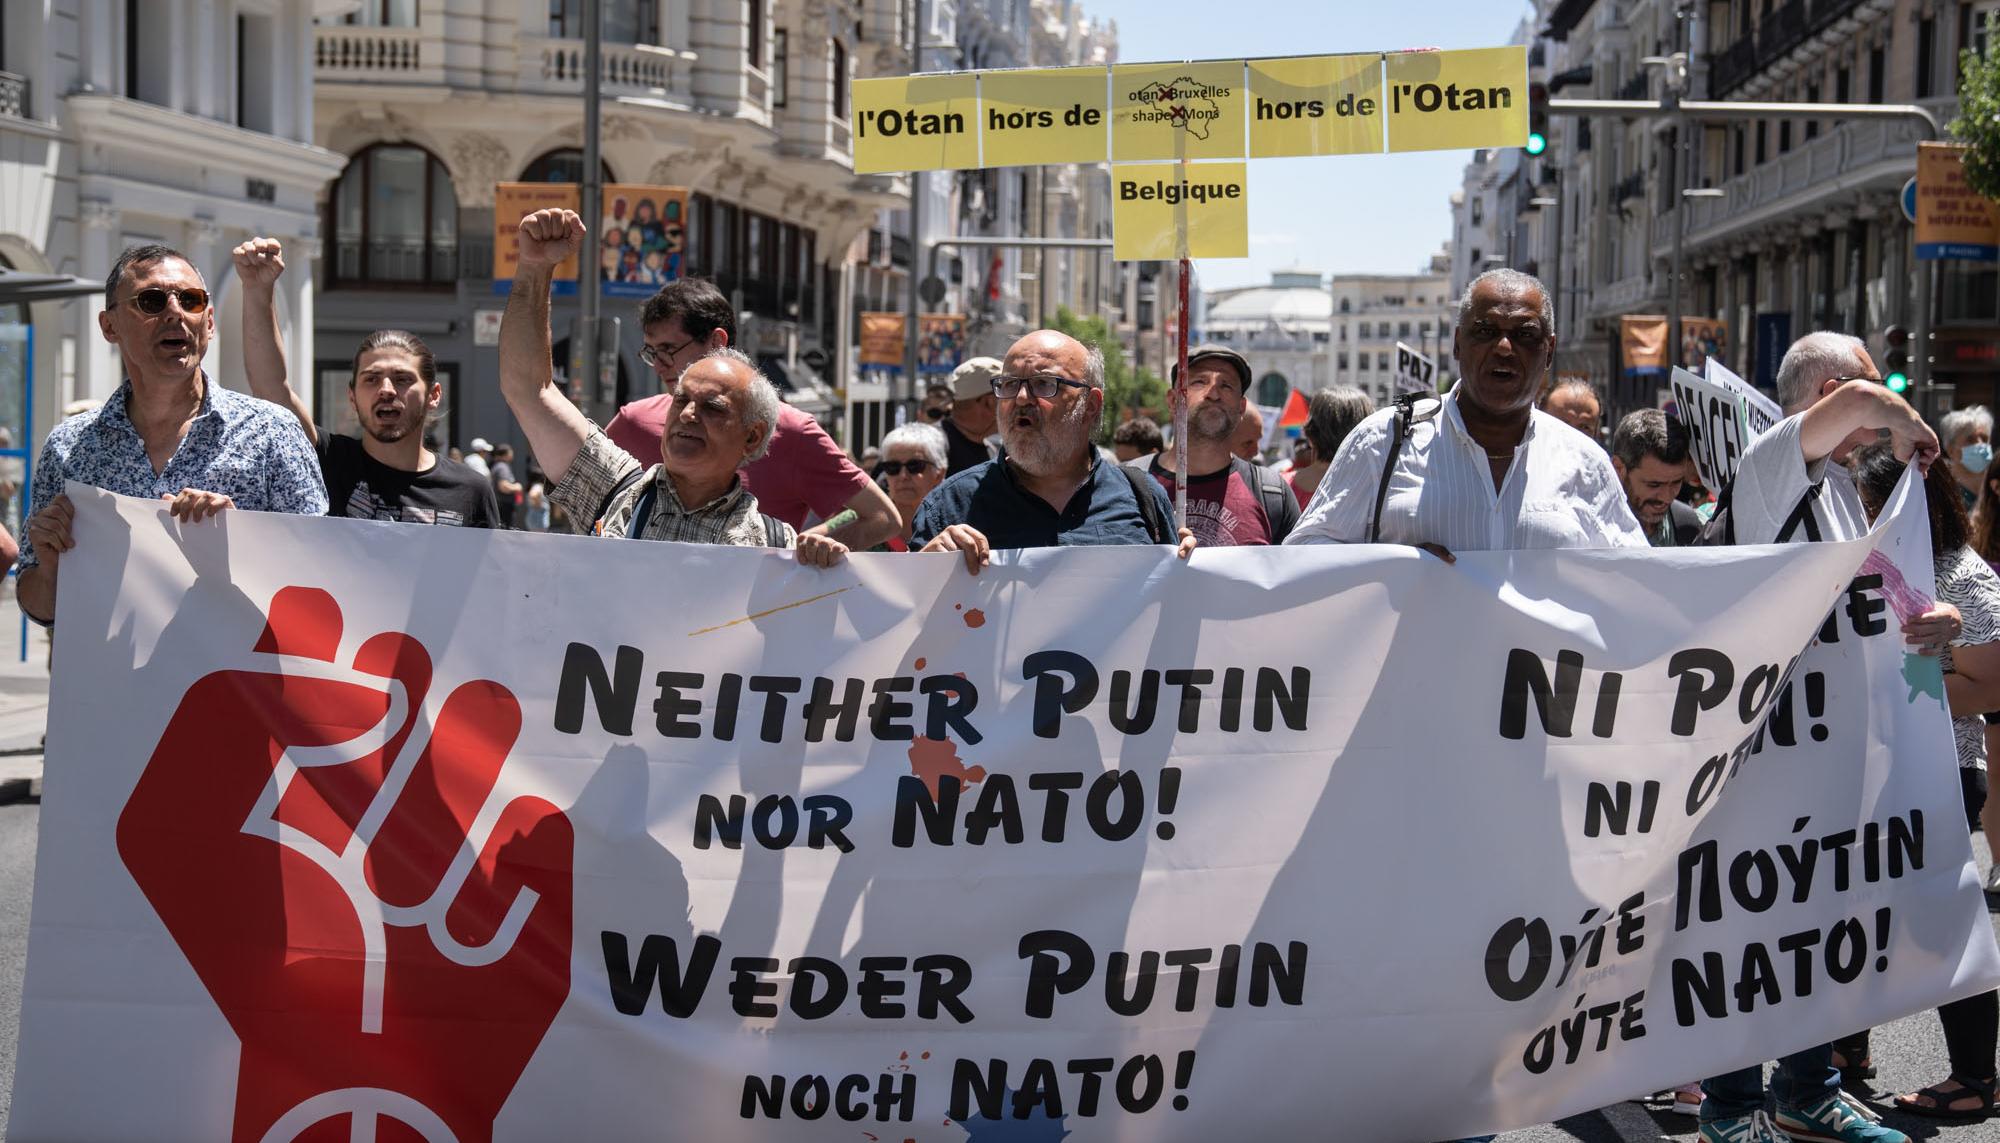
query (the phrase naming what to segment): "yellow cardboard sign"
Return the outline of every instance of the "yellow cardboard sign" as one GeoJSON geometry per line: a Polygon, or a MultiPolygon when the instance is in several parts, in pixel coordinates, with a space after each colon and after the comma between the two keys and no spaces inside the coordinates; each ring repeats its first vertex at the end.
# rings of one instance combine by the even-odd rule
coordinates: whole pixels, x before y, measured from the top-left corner
{"type": "Polygon", "coordinates": [[[875,173],[943,169],[979,168],[978,73],[955,73],[938,75],[857,80],[851,86],[854,172],[875,173]]]}
{"type": "Polygon", "coordinates": [[[987,167],[1103,162],[1107,154],[1106,69],[1101,66],[985,72],[981,78],[981,128],[984,163],[987,167]]]}
{"type": "Polygon", "coordinates": [[[1219,163],[1115,165],[1112,169],[1114,259],[1126,261],[1248,257],[1247,164],[1240,162],[1219,163]]]}
{"type": "Polygon", "coordinates": [[[1386,56],[1386,89],[1383,94],[1388,121],[1388,149],[1392,152],[1424,150],[1525,146],[1528,134],[1527,47],[1518,45],[1499,48],[1436,52],[1400,52],[1386,56]]]}
{"type": "Polygon", "coordinates": [[[1118,66],[1111,72],[1112,158],[1115,162],[1138,160],[1242,158],[1245,154],[1243,63],[1239,61],[1118,66]]]}
{"type": "Polygon", "coordinates": [[[1249,156],[1260,157],[1379,153],[1383,150],[1381,54],[1253,60],[1248,66],[1249,107],[1249,156]]]}

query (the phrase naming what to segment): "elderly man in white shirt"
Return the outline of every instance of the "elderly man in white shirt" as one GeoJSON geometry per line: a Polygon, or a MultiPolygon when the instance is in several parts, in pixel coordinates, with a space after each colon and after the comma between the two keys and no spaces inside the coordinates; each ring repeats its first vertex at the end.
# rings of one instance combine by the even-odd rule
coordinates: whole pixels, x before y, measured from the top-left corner
{"type": "Polygon", "coordinates": [[[1512,269],[1495,269],[1472,280],[1459,304],[1454,350],[1464,373],[1441,403],[1421,403],[1384,484],[1382,478],[1397,436],[1397,409],[1383,409],[1362,422],[1344,443],[1286,544],[1378,541],[1419,546],[1449,560],[1453,550],[1509,550],[1648,545],[1607,454],[1594,440],[1534,406],[1557,345],[1550,296],[1540,280],[1512,269]]]}

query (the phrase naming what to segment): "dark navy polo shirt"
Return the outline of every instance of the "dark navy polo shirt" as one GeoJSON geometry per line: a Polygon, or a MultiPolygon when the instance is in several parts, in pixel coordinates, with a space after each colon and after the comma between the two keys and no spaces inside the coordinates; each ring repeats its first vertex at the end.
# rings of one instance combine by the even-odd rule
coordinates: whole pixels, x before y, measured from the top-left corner
{"type": "MultiPolygon", "coordinates": [[[[949,525],[965,523],[980,531],[993,549],[1156,543],[1134,496],[1133,484],[1112,464],[1103,461],[1094,451],[1090,477],[1060,513],[1020,484],[1005,459],[989,461],[952,476],[932,491],[919,506],[910,541],[912,549],[921,547],[949,525]]],[[[1172,521],[1171,506],[1160,484],[1148,475],[1136,470],[1143,493],[1154,499],[1160,520],[1172,521]]]]}

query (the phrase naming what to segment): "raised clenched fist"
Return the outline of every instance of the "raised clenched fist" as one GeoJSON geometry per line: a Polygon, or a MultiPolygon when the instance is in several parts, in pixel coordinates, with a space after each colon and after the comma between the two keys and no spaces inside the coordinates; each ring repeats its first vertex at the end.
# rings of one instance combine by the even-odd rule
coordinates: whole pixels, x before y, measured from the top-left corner
{"type": "Polygon", "coordinates": [[[575,256],[583,243],[585,232],[580,216],[573,210],[549,208],[536,211],[524,216],[519,227],[519,259],[523,266],[555,266],[575,256]]]}
{"type": "Polygon", "coordinates": [[[282,245],[277,239],[257,237],[236,246],[232,251],[232,260],[240,279],[246,288],[272,289],[284,269],[282,245]]]}
{"type": "Polygon", "coordinates": [[[497,798],[494,787],[520,728],[520,707],[510,692],[493,681],[465,682],[431,708],[432,660],[424,647],[405,633],[379,633],[343,654],[341,609],[325,591],[293,587],[273,597],[264,634],[240,668],[210,672],[187,691],[117,823],[120,856],[242,1043],[232,1137],[246,1143],[353,1137],[469,1141],[490,1139],[494,1120],[569,992],[573,845],[570,822],[556,806],[535,797],[497,798]]]}

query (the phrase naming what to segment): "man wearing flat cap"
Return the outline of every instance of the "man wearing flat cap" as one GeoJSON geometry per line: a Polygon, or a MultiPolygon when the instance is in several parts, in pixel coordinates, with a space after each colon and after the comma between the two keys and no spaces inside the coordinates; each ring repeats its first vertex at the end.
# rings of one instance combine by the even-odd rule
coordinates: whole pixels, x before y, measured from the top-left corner
{"type": "Polygon", "coordinates": [[[997,451],[991,442],[998,432],[996,411],[997,403],[991,387],[992,381],[1001,374],[1002,362],[990,357],[973,357],[958,366],[951,378],[952,403],[948,415],[940,422],[947,440],[947,477],[992,460],[997,451]]]}
{"type": "MultiPolygon", "coordinates": [[[[1203,546],[1270,545],[1280,544],[1300,517],[1299,505],[1278,473],[1233,453],[1232,443],[1245,412],[1251,372],[1247,359],[1225,345],[1203,344],[1192,349],[1188,358],[1186,387],[1189,404],[1187,423],[1187,525],[1203,546]]],[[[1179,481],[1172,450],[1155,455],[1148,470],[1173,498],[1179,481]]]]}

